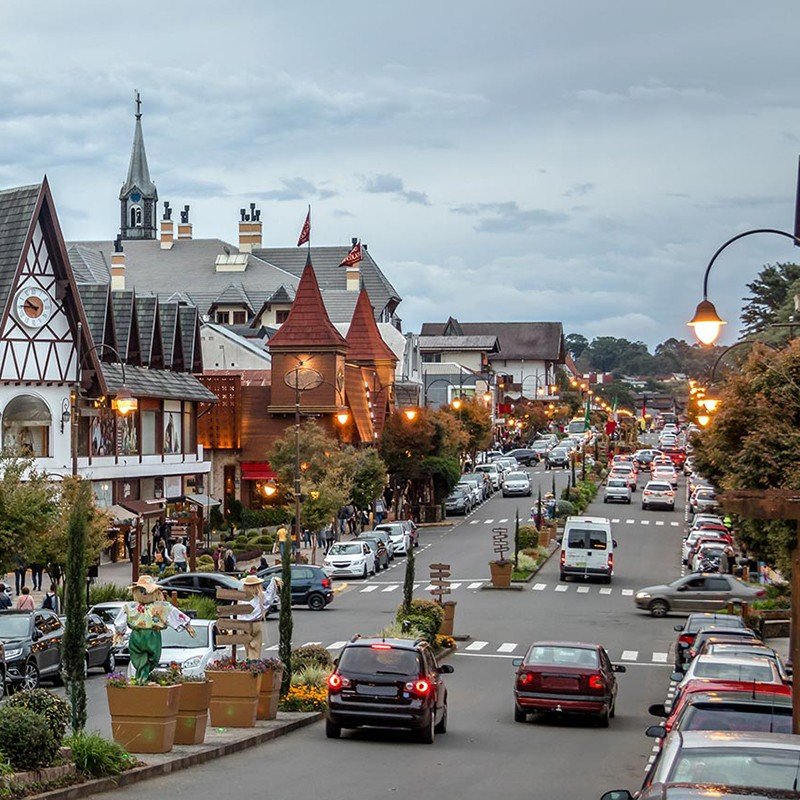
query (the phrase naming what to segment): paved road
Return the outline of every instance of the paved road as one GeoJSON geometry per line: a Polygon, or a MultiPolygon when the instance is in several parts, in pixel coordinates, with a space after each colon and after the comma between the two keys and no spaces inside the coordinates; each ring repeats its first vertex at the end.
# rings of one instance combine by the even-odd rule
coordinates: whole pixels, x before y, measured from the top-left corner
{"type": "MultiPolygon", "coordinates": [[[[431,561],[452,563],[457,630],[473,636],[451,659],[456,672],[447,678],[450,692],[450,731],[431,748],[412,743],[401,733],[346,733],[340,741],[326,741],[321,726],[314,726],[287,738],[237,756],[155,781],[147,791],[179,800],[220,797],[234,785],[237,791],[281,798],[417,798],[430,796],[433,788],[448,797],[471,799],[499,795],[509,798],[594,798],[613,786],[638,787],[652,747],[642,732],[649,723],[646,706],[664,700],[672,661],[673,619],[654,619],[634,609],[631,594],[643,584],[676,578],[680,571],[679,547],[683,522],[682,500],[675,512],[640,511],[638,492],[631,506],[606,506],[596,501],[588,512],[610,517],[618,544],[616,574],[610,587],[572,582],[559,584],[555,557],[522,592],[482,591],[492,554],[490,530],[503,519],[512,528],[516,507],[524,518],[532,505],[529,500],[496,497],[450,528],[424,529],[417,561],[420,578],[431,561]],[[617,715],[609,730],[598,729],[585,720],[539,719],[521,725],[512,721],[512,657],[521,654],[531,641],[545,637],[603,642],[614,661],[628,665],[627,674],[621,675],[617,715]]],[[[401,596],[402,566],[369,580],[350,582],[328,610],[316,613],[299,609],[295,616],[295,643],[316,641],[333,648],[357,632],[372,633],[391,620],[401,596]]],[[[103,710],[101,681],[90,681],[90,698],[103,710]]],[[[134,788],[113,793],[115,798],[133,798],[141,791],[134,788]]],[[[533,476],[548,488],[552,476],[539,470],[533,476]]],[[[269,623],[270,634],[276,642],[276,622],[269,623]]],[[[420,579],[417,594],[423,594],[427,583],[420,579]]],[[[560,487],[566,483],[566,474],[557,473],[560,487]]]]}

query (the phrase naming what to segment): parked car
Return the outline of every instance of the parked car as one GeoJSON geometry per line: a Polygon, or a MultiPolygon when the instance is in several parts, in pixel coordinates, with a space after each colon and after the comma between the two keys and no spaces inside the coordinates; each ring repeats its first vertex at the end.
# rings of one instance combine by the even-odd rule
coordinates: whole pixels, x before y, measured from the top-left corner
{"type": "Polygon", "coordinates": [[[604,488],[603,503],[616,502],[620,502],[630,504],[632,500],[631,489],[627,480],[623,478],[613,478],[609,477],[604,488]]]}
{"type": "Polygon", "coordinates": [[[719,504],[716,494],[712,489],[698,488],[692,495],[689,501],[689,510],[693,513],[707,512],[715,510],[719,508],[719,504]]]}
{"type": "Polygon", "coordinates": [[[690,556],[699,542],[707,542],[716,541],[725,544],[731,544],[732,538],[726,529],[710,529],[700,528],[692,531],[689,534],[682,542],[682,559],[683,563],[688,563],[690,556]]]}
{"type": "MultiPolygon", "coordinates": [[[[800,757],[800,737],[782,734],[727,731],[722,735],[717,731],[675,731],[667,737],[653,769],[647,773],[642,787],[637,796],[638,800],[663,800],[674,797],[686,800],[712,796],[721,797],[760,800],[772,797],[791,797],[797,787],[797,768],[800,757]]],[[[600,800],[633,800],[633,794],[623,789],[605,793],[600,800]]]]}
{"type": "Polygon", "coordinates": [[[569,575],[573,575],[585,578],[592,577],[599,577],[609,584],[613,574],[615,541],[612,537],[610,523],[608,518],[584,516],[571,516],[566,518],[562,542],[560,560],[560,580],[565,581],[569,575]]]}
{"type": "Polygon", "coordinates": [[[507,474],[503,483],[502,492],[503,497],[515,495],[532,496],[532,488],[529,476],[524,472],[511,472],[507,474]]]}
{"type": "Polygon", "coordinates": [[[481,504],[485,499],[482,481],[475,479],[470,480],[466,479],[462,476],[457,484],[457,485],[470,491],[474,507],[481,504]]]}
{"type": "Polygon", "coordinates": [[[89,609],[89,614],[94,614],[100,617],[106,625],[111,627],[114,638],[113,646],[115,661],[119,663],[124,663],[130,660],[128,645],[130,633],[125,616],[120,614],[126,604],[121,601],[113,601],[96,604],[89,609]]]}
{"type": "Polygon", "coordinates": [[[223,658],[230,654],[230,647],[217,645],[217,625],[216,620],[197,619],[191,622],[196,634],[192,638],[185,629],[177,631],[167,627],[162,633],[162,651],[158,665],[165,668],[174,663],[179,666],[181,674],[188,677],[202,678],[209,663],[223,658]]]}
{"type": "Polygon", "coordinates": [[[396,522],[381,523],[375,526],[376,531],[385,531],[389,537],[392,547],[394,555],[406,555],[406,546],[410,543],[415,547],[419,547],[418,531],[413,522],[409,520],[394,521],[396,522]]]}
{"type": "Polygon", "coordinates": [[[240,580],[230,575],[222,573],[213,573],[190,572],[176,574],[158,581],[158,585],[168,594],[174,591],[179,599],[198,595],[215,599],[217,588],[230,589],[242,589],[242,584],[240,580]]]}
{"type": "Polygon", "coordinates": [[[682,687],[695,680],[704,680],[713,681],[717,684],[724,681],[729,681],[744,684],[750,684],[754,689],[761,684],[785,685],[774,662],[768,659],[756,656],[722,656],[702,655],[693,659],[683,674],[673,673],[673,680],[680,680],[676,692],[680,693],[682,687]]]}
{"type": "Polygon", "coordinates": [[[480,464],[475,467],[475,471],[484,473],[488,475],[494,490],[498,490],[501,486],[503,473],[498,464],[493,462],[488,464],[480,464]]]}
{"type": "Polygon", "coordinates": [[[519,465],[530,466],[539,462],[541,457],[539,452],[531,447],[532,448],[519,448],[509,451],[506,455],[509,457],[515,458],[519,465]]]}
{"type": "Polygon", "coordinates": [[[684,576],[669,584],[656,585],[643,588],[634,594],[634,600],[637,607],[649,611],[653,616],[662,617],[671,612],[712,611],[725,608],[730,601],[740,602],[744,601],[751,602],[756,599],[767,596],[763,588],[746,584],[732,576],[713,573],[706,574],[701,573],[684,576]]]}
{"type": "Polygon", "coordinates": [[[514,719],[518,722],[525,722],[528,714],[535,712],[577,713],[595,716],[600,727],[608,727],[609,719],[615,716],[617,685],[615,673],[626,672],[625,666],[612,664],[604,648],[596,644],[542,641],[532,644],[523,658],[512,661],[517,668],[514,685],[514,719]]]}
{"type": "Polygon", "coordinates": [[[389,559],[390,561],[394,560],[394,551],[389,532],[380,525],[379,523],[372,531],[369,531],[370,534],[381,538],[387,550],[389,559]]]}
{"type": "Polygon", "coordinates": [[[675,491],[669,482],[657,481],[652,480],[647,482],[642,493],[642,498],[641,502],[643,511],[658,506],[665,507],[670,510],[674,510],[675,500],[675,491]]]}
{"type": "MultiPolygon", "coordinates": [[[[99,615],[90,613],[86,617],[86,671],[97,668],[102,668],[107,674],[114,672],[116,665],[116,656],[114,648],[115,638],[113,627],[107,625],[99,615]]],[[[62,617],[62,625],[66,621],[62,617]]]]}
{"type": "MultiPolygon", "coordinates": [[[[292,605],[306,605],[310,609],[316,611],[322,610],[334,600],[334,595],[331,579],[322,567],[305,564],[293,564],[290,566],[291,572],[291,599],[292,605]]],[[[282,565],[275,565],[266,568],[256,573],[268,583],[274,577],[281,577],[282,565]]],[[[278,611],[278,603],[270,611],[278,611]]]]}
{"type": "Polygon", "coordinates": [[[0,641],[0,701],[5,694],[8,677],[7,665],[5,657],[5,649],[3,643],[0,641]]]}
{"type": "Polygon", "coordinates": [[[473,505],[472,498],[472,494],[466,487],[460,486],[456,486],[447,497],[445,500],[445,512],[448,514],[460,514],[467,515],[472,509],[473,505]]]}
{"type": "Polygon", "coordinates": [[[379,536],[373,535],[369,532],[361,532],[356,539],[368,542],[374,549],[374,553],[376,561],[376,571],[383,569],[388,569],[389,565],[389,558],[388,551],[384,542],[379,536]]]}
{"type": "Polygon", "coordinates": [[[0,641],[4,646],[8,680],[10,685],[26,689],[33,689],[38,687],[41,680],[54,680],[59,683],[64,631],[63,624],[56,614],[48,610],[27,611],[5,610],[0,613],[0,641]]]}
{"type": "MultiPolygon", "coordinates": [[[[717,627],[712,625],[699,630],[694,641],[688,648],[681,648],[683,652],[682,657],[684,664],[690,664],[702,651],[707,643],[730,642],[735,641],[753,643],[762,643],[760,637],[755,632],[748,628],[717,627]]],[[[683,671],[679,669],[675,671],[683,671]]]]}
{"type": "Polygon", "coordinates": [[[366,578],[370,574],[375,574],[376,570],[375,560],[372,550],[366,542],[352,541],[334,543],[329,550],[323,562],[323,569],[329,577],[357,577],[366,578]]]}
{"type": "Polygon", "coordinates": [[[721,636],[708,639],[703,643],[698,653],[713,655],[758,655],[774,661],[784,682],[790,683],[792,678],[792,668],[786,665],[778,653],[767,645],[761,642],[742,640],[736,641],[734,637],[727,637],[721,636]]]}
{"type": "Polygon", "coordinates": [[[476,480],[481,490],[482,500],[490,498],[494,490],[491,480],[488,475],[482,472],[471,472],[463,474],[459,480],[461,481],[459,482],[476,480]]]}
{"type": "Polygon", "coordinates": [[[686,659],[681,657],[684,653],[688,655],[688,649],[692,646],[699,631],[711,626],[727,629],[733,628],[740,629],[746,628],[744,621],[741,616],[704,612],[690,614],[685,623],[675,625],[674,630],[679,634],[675,649],[676,655],[676,669],[680,670],[682,664],[686,659]]]}
{"type": "Polygon", "coordinates": [[[507,454],[500,459],[496,459],[495,463],[502,467],[506,473],[519,470],[520,464],[516,459],[507,454]]]}
{"type": "Polygon", "coordinates": [[[423,743],[433,743],[436,733],[445,733],[447,729],[448,703],[447,689],[441,675],[454,672],[451,665],[438,665],[432,649],[424,640],[400,639],[355,638],[344,646],[333,672],[328,678],[328,707],[326,713],[326,737],[339,738],[343,729],[365,726],[412,729],[423,743]]]}

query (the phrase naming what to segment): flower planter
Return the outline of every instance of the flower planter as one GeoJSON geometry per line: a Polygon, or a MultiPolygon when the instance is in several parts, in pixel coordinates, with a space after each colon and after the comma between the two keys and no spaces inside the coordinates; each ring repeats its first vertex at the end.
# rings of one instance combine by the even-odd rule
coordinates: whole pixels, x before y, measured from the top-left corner
{"type": "Polygon", "coordinates": [[[187,682],[182,684],[174,741],[175,744],[188,745],[200,744],[204,742],[208,718],[208,712],[211,696],[212,682],[207,680],[202,682],[187,682]]]}
{"type": "Polygon", "coordinates": [[[491,580],[494,587],[499,588],[509,588],[511,584],[511,579],[513,568],[513,561],[509,560],[505,561],[493,561],[489,563],[491,574],[491,580]]]}
{"type": "Polygon", "coordinates": [[[206,677],[212,681],[211,699],[209,706],[211,724],[215,727],[244,728],[255,726],[262,675],[240,670],[206,670],[206,677]]]}
{"type": "Polygon", "coordinates": [[[117,687],[109,685],[107,689],[108,704],[112,722],[112,733],[114,740],[133,753],[165,753],[171,751],[173,746],[182,685],[164,686],[150,685],[117,687]]]}
{"type": "Polygon", "coordinates": [[[447,600],[442,603],[444,614],[440,627],[439,632],[440,635],[453,636],[456,601],[447,600]]]}
{"type": "Polygon", "coordinates": [[[257,720],[271,720],[276,718],[278,709],[278,704],[280,696],[282,673],[282,668],[268,670],[261,675],[261,685],[258,697],[257,716],[257,720]]]}

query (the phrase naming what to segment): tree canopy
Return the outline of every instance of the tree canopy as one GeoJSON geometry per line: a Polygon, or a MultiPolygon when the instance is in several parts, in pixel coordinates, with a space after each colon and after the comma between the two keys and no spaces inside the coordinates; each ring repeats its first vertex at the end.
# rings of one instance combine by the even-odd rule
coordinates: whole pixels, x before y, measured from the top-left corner
{"type": "Polygon", "coordinates": [[[745,297],[741,317],[743,335],[753,335],[764,331],[768,325],[777,321],[781,311],[788,303],[793,310],[793,299],[800,283],[800,265],[792,263],[778,263],[774,265],[767,264],[763,267],[755,280],[747,285],[751,295],[745,297]]]}

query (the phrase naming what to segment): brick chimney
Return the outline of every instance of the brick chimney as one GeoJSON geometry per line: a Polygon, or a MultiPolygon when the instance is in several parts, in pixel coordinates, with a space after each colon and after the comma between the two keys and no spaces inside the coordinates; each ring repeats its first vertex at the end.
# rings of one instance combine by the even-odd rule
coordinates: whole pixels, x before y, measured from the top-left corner
{"type": "Polygon", "coordinates": [[[255,203],[250,203],[250,210],[249,214],[245,208],[240,209],[239,234],[239,251],[242,253],[249,253],[262,247],[262,230],[261,211],[255,207],[255,203]]]}
{"type": "Polygon", "coordinates": [[[181,216],[180,222],[178,225],[178,240],[192,240],[192,225],[189,221],[189,216],[190,206],[185,204],[184,210],[180,212],[181,216]]]}
{"type": "Polygon", "coordinates": [[[161,249],[167,250],[172,248],[174,243],[174,222],[171,217],[172,210],[168,201],[164,201],[164,210],[163,217],[161,221],[160,244],[161,249]]]}
{"type": "MultiPolygon", "coordinates": [[[[360,292],[360,262],[357,262],[346,266],[346,287],[347,291],[360,292]]],[[[358,243],[358,238],[354,237],[351,240],[353,247],[358,243]]]]}
{"type": "Polygon", "coordinates": [[[111,287],[112,291],[125,289],[126,279],[125,255],[122,244],[121,235],[117,235],[114,244],[114,251],[111,257],[111,287]]]}

